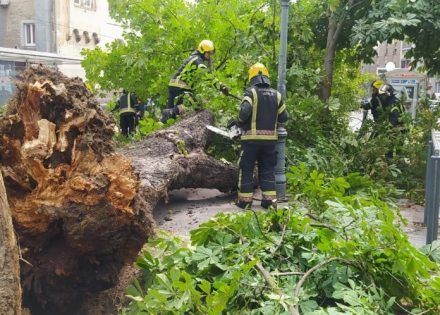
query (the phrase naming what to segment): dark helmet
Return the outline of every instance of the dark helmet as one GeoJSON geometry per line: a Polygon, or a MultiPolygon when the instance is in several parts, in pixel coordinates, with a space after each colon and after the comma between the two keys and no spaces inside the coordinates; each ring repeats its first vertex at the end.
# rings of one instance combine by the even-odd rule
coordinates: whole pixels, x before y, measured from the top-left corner
{"type": "Polygon", "coordinates": [[[384,84],[379,88],[378,93],[381,95],[388,95],[386,96],[394,95],[395,90],[394,89],[391,84],[384,84]]]}

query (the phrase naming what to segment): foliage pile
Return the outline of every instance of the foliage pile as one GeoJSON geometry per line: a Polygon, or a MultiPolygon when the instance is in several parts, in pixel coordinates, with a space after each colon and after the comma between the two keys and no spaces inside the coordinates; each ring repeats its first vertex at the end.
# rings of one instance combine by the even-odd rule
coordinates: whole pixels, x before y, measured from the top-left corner
{"type": "Polygon", "coordinates": [[[388,201],[383,200],[378,196],[390,195],[391,191],[375,187],[369,179],[354,173],[344,177],[327,177],[322,173],[311,171],[304,165],[290,169],[289,184],[296,193],[296,202],[286,208],[264,212],[247,211],[239,214],[220,214],[191,232],[191,245],[186,244],[175,237],[163,234],[150,243],[150,249],[144,252],[137,262],[143,273],[142,278],[129,288],[128,293],[132,301],[123,314],[257,314],[305,314],[309,315],[332,314],[395,314],[402,311],[413,314],[435,314],[439,312],[440,298],[437,293],[440,289],[440,268],[426,256],[411,246],[406,235],[401,232],[399,225],[400,218],[388,201]]]}

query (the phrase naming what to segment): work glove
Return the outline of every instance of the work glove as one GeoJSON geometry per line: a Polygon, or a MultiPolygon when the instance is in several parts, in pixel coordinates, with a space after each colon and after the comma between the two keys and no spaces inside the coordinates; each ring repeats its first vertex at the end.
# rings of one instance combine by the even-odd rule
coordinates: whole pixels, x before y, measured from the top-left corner
{"type": "Polygon", "coordinates": [[[228,96],[230,92],[229,88],[225,85],[223,83],[220,87],[220,91],[226,96],[228,96]]]}
{"type": "Polygon", "coordinates": [[[371,109],[371,105],[369,101],[364,99],[362,99],[361,102],[360,107],[365,110],[371,109]]]}
{"type": "Polygon", "coordinates": [[[233,120],[229,122],[227,126],[227,129],[231,129],[232,127],[237,125],[237,122],[234,120],[233,120]]]}

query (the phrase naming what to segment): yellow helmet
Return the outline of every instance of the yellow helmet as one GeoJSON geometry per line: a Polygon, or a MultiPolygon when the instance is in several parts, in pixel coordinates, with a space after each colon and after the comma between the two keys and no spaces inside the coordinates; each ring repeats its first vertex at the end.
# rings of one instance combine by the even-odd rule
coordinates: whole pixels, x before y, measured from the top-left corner
{"type": "Polygon", "coordinates": [[[208,52],[214,52],[215,50],[213,42],[210,40],[205,40],[207,39],[203,40],[199,43],[197,50],[198,51],[203,54],[203,53],[208,52]]]}
{"type": "Polygon", "coordinates": [[[263,64],[259,63],[256,63],[250,67],[249,70],[249,81],[256,76],[261,72],[261,74],[267,76],[265,77],[269,77],[269,73],[268,70],[263,64]]]}
{"type": "Polygon", "coordinates": [[[372,82],[371,86],[379,90],[385,83],[384,81],[380,80],[376,80],[372,82]]]}

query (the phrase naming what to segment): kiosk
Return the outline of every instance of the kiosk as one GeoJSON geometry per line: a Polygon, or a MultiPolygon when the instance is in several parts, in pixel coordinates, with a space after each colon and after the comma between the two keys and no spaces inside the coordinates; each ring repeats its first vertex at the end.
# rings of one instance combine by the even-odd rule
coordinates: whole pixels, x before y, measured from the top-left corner
{"type": "Polygon", "coordinates": [[[405,106],[407,111],[411,113],[411,117],[414,119],[416,116],[416,110],[418,99],[421,93],[426,93],[427,83],[428,79],[426,74],[422,74],[415,71],[410,71],[407,69],[396,69],[385,73],[385,77],[386,81],[392,85],[395,89],[398,96],[402,96],[405,100],[405,106]]]}

